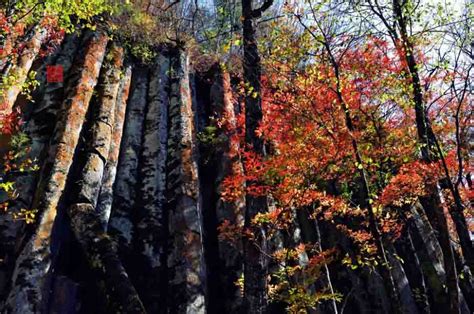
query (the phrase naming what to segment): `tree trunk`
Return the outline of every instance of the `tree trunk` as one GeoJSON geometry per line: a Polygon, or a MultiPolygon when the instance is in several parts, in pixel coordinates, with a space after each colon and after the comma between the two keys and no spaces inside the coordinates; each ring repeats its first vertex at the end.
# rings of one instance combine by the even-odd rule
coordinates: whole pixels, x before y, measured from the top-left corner
{"type": "MultiPolygon", "coordinates": [[[[258,213],[268,211],[267,197],[263,196],[258,196],[246,195],[246,206],[244,227],[250,230],[254,234],[254,239],[244,238],[244,305],[249,313],[265,313],[267,308],[267,271],[268,263],[266,255],[267,251],[267,243],[265,231],[260,228],[252,228],[251,223],[253,217],[258,213]]],[[[260,58],[257,45],[255,29],[253,25],[254,19],[254,10],[252,7],[252,0],[242,0],[243,23],[244,73],[244,84],[246,85],[245,108],[245,141],[252,149],[256,154],[263,157],[265,154],[265,147],[262,139],[255,133],[263,117],[261,99],[261,69],[260,58]]],[[[253,182],[247,182],[248,186],[253,182]]]]}
{"type": "MultiPolygon", "coordinates": [[[[407,26],[407,21],[403,11],[403,4],[398,0],[393,0],[393,9],[396,21],[398,24],[401,40],[401,49],[407,65],[413,89],[413,101],[415,105],[416,124],[418,133],[418,140],[421,146],[421,159],[425,162],[429,162],[437,159],[433,150],[434,138],[429,133],[429,126],[425,104],[423,99],[422,88],[416,60],[414,54],[415,50],[412,42],[408,35],[407,26]]],[[[434,228],[439,231],[438,239],[443,250],[444,262],[447,277],[446,284],[448,288],[448,292],[450,305],[449,312],[456,313],[460,312],[457,272],[446,218],[443,211],[439,195],[440,192],[438,186],[433,185],[429,188],[432,192],[428,197],[421,199],[423,206],[428,213],[432,222],[434,228]]],[[[468,257],[473,256],[472,251],[472,242],[469,247],[463,246],[463,252],[467,253],[468,257]]],[[[456,232],[466,232],[461,229],[456,232]]],[[[464,239],[465,234],[459,237],[464,239]]]]}
{"type": "Polygon", "coordinates": [[[368,221],[369,230],[372,236],[380,258],[378,269],[382,278],[391,302],[390,307],[394,313],[401,313],[402,309],[399,292],[388,257],[387,251],[385,247],[384,240],[379,228],[378,219],[371,204],[369,183],[363,163],[362,156],[359,149],[359,145],[353,133],[356,132],[350,110],[343,96],[340,77],[340,69],[338,64],[327,41],[324,44],[334,72],[336,88],[335,91],[340,106],[345,116],[345,125],[351,139],[351,143],[356,164],[361,166],[357,171],[359,175],[359,179],[360,192],[362,196],[361,206],[367,209],[368,221]]]}

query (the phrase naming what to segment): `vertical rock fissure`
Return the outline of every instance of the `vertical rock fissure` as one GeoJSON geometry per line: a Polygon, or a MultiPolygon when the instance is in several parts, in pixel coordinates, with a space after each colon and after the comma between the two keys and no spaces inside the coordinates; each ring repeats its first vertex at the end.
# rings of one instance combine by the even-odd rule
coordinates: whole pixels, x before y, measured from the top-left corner
{"type": "MultiPolygon", "coordinates": [[[[217,229],[218,225],[217,219],[216,206],[218,197],[217,192],[217,182],[218,170],[220,159],[218,153],[218,145],[212,140],[207,141],[199,136],[197,145],[199,152],[198,166],[199,178],[199,187],[201,192],[203,225],[203,241],[205,257],[207,285],[207,293],[208,299],[207,310],[211,313],[221,313],[225,311],[224,304],[224,296],[227,290],[227,286],[223,279],[224,274],[223,266],[219,258],[217,229]]],[[[192,87],[195,123],[198,134],[206,134],[206,129],[211,128],[215,128],[215,124],[212,120],[213,114],[213,107],[210,92],[211,85],[206,80],[192,75],[191,82],[192,87]]]]}

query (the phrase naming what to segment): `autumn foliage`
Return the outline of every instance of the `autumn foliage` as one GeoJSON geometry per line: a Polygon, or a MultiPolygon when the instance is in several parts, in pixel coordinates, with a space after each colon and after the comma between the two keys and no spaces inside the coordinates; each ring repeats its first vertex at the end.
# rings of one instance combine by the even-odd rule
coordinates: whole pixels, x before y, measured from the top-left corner
{"type": "MultiPolygon", "coordinates": [[[[298,300],[286,297],[290,310],[298,303],[305,304],[302,308],[312,307],[304,300],[310,290],[306,281],[299,278],[301,272],[313,272],[312,267],[294,261],[296,252],[307,254],[312,262],[316,257],[327,263],[336,260],[355,269],[361,266],[375,267],[381,262],[367,218],[367,201],[375,213],[384,241],[393,242],[401,235],[406,218],[410,216],[410,207],[415,205],[419,197],[428,195],[431,187],[444,177],[441,162],[426,163],[419,161],[420,147],[417,141],[414,110],[410,98],[410,83],[406,74],[406,65],[398,50],[385,40],[371,36],[337,55],[341,94],[354,124],[354,131],[349,131],[346,125],[346,115],[337,94],[338,84],[333,65],[322,53],[309,56],[305,53],[313,45],[305,33],[295,36],[283,26],[274,35],[279,41],[271,41],[271,52],[265,56],[265,75],[262,80],[263,89],[262,100],[264,116],[257,135],[264,139],[270,153],[264,159],[253,153],[252,148],[245,145],[243,135],[244,121],[240,118],[239,131],[231,136],[240,141],[242,149],[239,153],[245,168],[244,173],[235,173],[224,180],[223,196],[229,203],[246,194],[255,195],[272,195],[272,204],[270,212],[257,214],[252,223],[266,229],[275,242],[283,234],[293,235],[299,222],[297,211],[304,211],[310,220],[327,222],[349,238],[356,248],[352,253],[342,253],[336,248],[329,252],[312,251],[301,239],[294,241],[282,251],[276,251],[271,257],[283,266],[274,269],[275,276],[293,262],[298,271],[292,268],[285,279],[280,280],[273,292],[276,299],[282,298],[281,285],[289,285],[300,292],[298,300]],[[368,201],[361,198],[361,168],[366,172],[370,193],[368,201]],[[358,146],[363,163],[356,162],[353,148],[354,139],[358,146]]],[[[434,126],[447,140],[445,146],[450,174],[455,177],[458,171],[452,143],[453,122],[449,120],[454,105],[449,104],[448,97],[440,97],[431,115],[438,117],[434,126]]],[[[445,72],[425,79],[432,84],[438,84],[454,73],[445,72]]],[[[227,221],[220,229],[222,235],[239,235],[234,227],[227,221]]],[[[253,236],[244,230],[239,230],[242,236],[253,236]]],[[[314,292],[310,299],[317,300],[320,294],[314,292]]],[[[251,93],[242,86],[240,94],[251,93]]],[[[428,94],[427,97],[436,98],[438,94],[428,94]]]]}

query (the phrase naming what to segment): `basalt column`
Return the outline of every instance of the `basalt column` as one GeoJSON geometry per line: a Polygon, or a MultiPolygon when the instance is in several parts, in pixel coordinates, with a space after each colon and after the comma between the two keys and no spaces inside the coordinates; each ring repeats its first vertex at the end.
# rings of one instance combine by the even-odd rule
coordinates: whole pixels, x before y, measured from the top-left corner
{"type": "Polygon", "coordinates": [[[113,199],[111,212],[107,230],[109,234],[115,238],[119,246],[119,251],[126,265],[132,251],[132,239],[134,230],[134,226],[132,217],[135,210],[136,202],[137,187],[140,181],[138,177],[139,159],[142,148],[142,137],[144,118],[146,110],[148,85],[148,69],[138,66],[133,69],[132,76],[132,82],[121,143],[120,154],[114,186],[113,199]]]}
{"type": "Polygon", "coordinates": [[[74,200],[69,206],[67,212],[70,218],[72,230],[92,268],[103,274],[107,294],[112,304],[120,311],[131,313],[145,313],[143,306],[127,274],[117,253],[116,247],[111,238],[106,233],[103,227],[103,219],[96,209],[96,205],[103,177],[105,165],[109,155],[109,150],[113,132],[115,106],[120,84],[120,74],[123,57],[123,49],[113,44],[107,55],[107,62],[103,68],[101,76],[101,84],[98,89],[98,101],[92,116],[93,122],[90,131],[90,137],[83,154],[85,162],[76,184],[71,193],[74,200]]]}
{"type": "Polygon", "coordinates": [[[136,254],[135,266],[136,282],[144,303],[149,313],[158,313],[165,310],[164,304],[168,285],[166,278],[166,256],[164,251],[166,246],[167,227],[164,213],[166,182],[166,171],[168,128],[168,114],[170,82],[169,81],[170,61],[169,52],[157,56],[151,72],[147,98],[148,104],[145,116],[143,136],[143,147],[140,159],[139,177],[141,181],[139,188],[136,215],[136,233],[134,239],[134,243],[136,254]]]}
{"type": "Polygon", "coordinates": [[[34,161],[40,167],[40,171],[25,171],[20,173],[16,180],[16,186],[19,196],[11,202],[7,213],[0,215],[0,279],[0,296],[6,296],[8,287],[8,281],[15,263],[14,259],[25,235],[25,224],[23,220],[16,220],[12,215],[20,213],[22,209],[30,208],[35,194],[38,181],[48,173],[47,169],[51,167],[51,162],[43,162],[47,157],[48,144],[54,129],[54,123],[57,119],[58,111],[64,96],[64,86],[63,82],[51,83],[46,83],[46,65],[53,64],[60,64],[63,68],[64,77],[68,76],[75,54],[81,40],[77,35],[72,34],[66,38],[60,50],[46,60],[44,65],[37,70],[40,86],[33,97],[39,101],[25,106],[25,120],[29,122],[23,126],[23,130],[30,138],[29,151],[26,157],[34,161]]]}
{"type": "Polygon", "coordinates": [[[196,148],[196,137],[193,119],[192,101],[189,78],[188,59],[185,54],[179,54],[179,57],[172,58],[170,73],[171,86],[169,104],[169,127],[167,167],[167,200],[166,209],[168,217],[169,241],[167,264],[169,272],[169,296],[168,301],[178,313],[206,313],[205,296],[206,273],[204,261],[202,217],[199,187],[196,148]]]}
{"type": "Polygon", "coordinates": [[[13,276],[12,285],[7,306],[7,312],[22,313],[34,313],[39,311],[48,289],[44,285],[50,265],[51,234],[59,203],[66,184],[67,175],[72,164],[74,154],[92,93],[95,87],[105,52],[108,39],[105,35],[98,33],[87,37],[84,43],[84,49],[79,55],[62,105],[60,117],[57,122],[50,146],[50,157],[53,162],[50,175],[46,181],[44,192],[39,195],[33,206],[39,210],[41,214],[36,231],[26,245],[18,258],[13,276]]]}

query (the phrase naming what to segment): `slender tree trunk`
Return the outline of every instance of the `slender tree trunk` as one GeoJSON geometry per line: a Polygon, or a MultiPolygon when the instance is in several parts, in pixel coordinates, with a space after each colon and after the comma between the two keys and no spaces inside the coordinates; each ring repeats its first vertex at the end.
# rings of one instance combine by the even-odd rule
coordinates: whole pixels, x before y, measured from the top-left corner
{"type": "MultiPolygon", "coordinates": [[[[418,67],[414,54],[415,50],[412,42],[408,35],[406,18],[403,10],[403,6],[399,0],[393,0],[393,11],[400,31],[401,43],[401,47],[407,66],[410,76],[413,89],[413,100],[415,107],[416,122],[418,134],[418,139],[421,146],[421,159],[426,162],[437,160],[436,155],[433,151],[433,138],[429,133],[429,126],[422,90],[418,67]]],[[[447,279],[446,282],[450,303],[449,313],[460,313],[458,282],[453,249],[451,244],[447,220],[444,214],[440,199],[440,192],[437,185],[432,185],[429,189],[433,192],[427,197],[422,198],[421,202],[431,218],[434,227],[439,231],[438,235],[438,239],[442,248],[447,279]]],[[[469,247],[463,246],[463,251],[466,251],[471,257],[472,243],[469,247]]],[[[466,230],[459,229],[458,233],[466,230]]]]}
{"type": "Polygon", "coordinates": [[[361,205],[367,209],[369,221],[369,229],[381,258],[379,269],[385,285],[389,297],[391,301],[390,307],[391,306],[393,313],[401,313],[402,307],[400,301],[400,297],[387,255],[386,249],[383,242],[383,238],[378,225],[377,217],[376,217],[370,201],[370,189],[365,169],[363,165],[362,157],[359,150],[358,143],[353,134],[355,129],[351,115],[350,110],[345,101],[342,94],[339,66],[334,57],[328,43],[325,41],[325,46],[333,67],[336,79],[336,94],[345,116],[345,124],[351,138],[351,142],[355,159],[358,165],[363,166],[358,170],[361,190],[363,197],[363,202],[361,205]]]}
{"type": "MultiPolygon", "coordinates": [[[[439,157],[440,162],[444,171],[445,177],[448,187],[448,189],[453,196],[454,202],[449,211],[456,228],[456,232],[458,236],[463,256],[463,260],[472,273],[474,270],[474,243],[471,239],[469,230],[464,212],[464,206],[457,186],[453,184],[453,180],[451,179],[447,165],[439,142],[431,127],[431,123],[427,123],[429,137],[434,144],[439,157]]],[[[417,70],[415,66],[414,70],[417,70]]]]}
{"type": "Polygon", "coordinates": [[[301,24],[313,37],[313,38],[321,43],[326,53],[335,76],[335,86],[334,90],[339,104],[345,116],[345,125],[351,139],[351,143],[355,161],[361,167],[358,169],[360,192],[362,197],[360,205],[367,209],[369,226],[369,230],[373,238],[381,259],[379,266],[380,274],[384,280],[384,282],[388,295],[391,300],[391,307],[393,312],[397,313],[401,311],[400,297],[398,291],[397,284],[394,279],[384,245],[383,237],[379,229],[378,222],[371,204],[370,195],[370,189],[369,184],[359,148],[357,140],[354,135],[355,128],[349,107],[345,101],[342,92],[340,66],[327,37],[322,31],[322,39],[315,35],[310,28],[308,28],[302,20],[300,15],[296,16],[301,24]]]}
{"type": "MultiPolygon", "coordinates": [[[[254,236],[253,241],[244,237],[244,303],[249,313],[265,313],[267,308],[267,272],[268,262],[266,257],[267,249],[267,241],[265,231],[260,228],[251,228],[251,221],[256,214],[260,212],[266,212],[268,208],[267,200],[266,196],[257,196],[247,195],[244,227],[249,228],[252,232],[254,236]]],[[[256,32],[253,25],[254,19],[258,16],[252,6],[252,0],[242,0],[243,22],[244,73],[244,83],[247,89],[245,99],[245,136],[246,142],[258,156],[265,157],[265,147],[262,139],[256,135],[256,131],[262,119],[261,88],[261,63],[256,40],[256,32]]],[[[267,0],[265,3],[272,3],[267,0]]],[[[252,182],[247,182],[247,184],[252,184],[252,182]]]]}
{"type": "MultiPolygon", "coordinates": [[[[318,253],[321,253],[323,250],[322,243],[322,239],[319,227],[319,224],[317,220],[314,220],[314,226],[316,234],[316,239],[318,253]]],[[[324,266],[324,270],[330,294],[335,294],[335,291],[332,283],[331,276],[329,269],[327,264],[325,262],[324,266]]],[[[330,301],[332,302],[331,303],[334,314],[338,314],[339,313],[335,298],[330,301]]]]}

